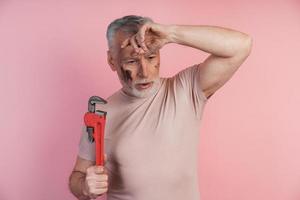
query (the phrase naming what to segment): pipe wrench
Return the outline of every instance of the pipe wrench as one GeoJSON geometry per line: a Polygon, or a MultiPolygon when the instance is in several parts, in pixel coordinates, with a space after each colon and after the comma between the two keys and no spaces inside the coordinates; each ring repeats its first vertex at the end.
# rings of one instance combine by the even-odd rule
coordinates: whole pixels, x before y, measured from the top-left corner
{"type": "Polygon", "coordinates": [[[95,151],[96,159],[96,165],[99,166],[103,166],[104,164],[104,132],[105,128],[106,116],[107,112],[100,110],[96,110],[96,104],[105,104],[108,102],[107,101],[97,96],[93,96],[89,98],[88,105],[88,111],[84,116],[84,121],[87,129],[89,141],[92,143],[95,142],[95,147],[96,153],[95,151]]]}

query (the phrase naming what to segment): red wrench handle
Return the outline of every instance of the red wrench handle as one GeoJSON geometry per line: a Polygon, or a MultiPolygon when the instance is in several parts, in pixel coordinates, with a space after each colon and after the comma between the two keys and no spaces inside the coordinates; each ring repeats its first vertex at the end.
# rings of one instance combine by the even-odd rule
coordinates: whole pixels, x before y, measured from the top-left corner
{"type": "Polygon", "coordinates": [[[96,152],[96,165],[99,166],[104,166],[104,139],[105,121],[105,116],[100,116],[100,120],[95,127],[93,136],[95,140],[96,152]]]}
{"type": "Polygon", "coordinates": [[[104,134],[106,117],[105,115],[101,115],[90,112],[87,112],[84,117],[85,125],[88,127],[93,128],[93,132],[92,130],[93,136],[91,137],[93,137],[95,144],[96,164],[97,165],[104,166],[104,134]]]}

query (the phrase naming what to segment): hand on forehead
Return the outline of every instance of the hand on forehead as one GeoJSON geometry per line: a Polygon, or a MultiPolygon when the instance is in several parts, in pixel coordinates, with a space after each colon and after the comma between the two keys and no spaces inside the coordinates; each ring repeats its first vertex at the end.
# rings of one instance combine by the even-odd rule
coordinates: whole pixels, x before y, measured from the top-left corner
{"type": "Polygon", "coordinates": [[[138,51],[138,52],[131,46],[133,45],[126,45],[128,46],[119,49],[120,54],[123,59],[136,58],[140,57],[141,56],[148,57],[152,55],[156,55],[158,52],[158,50],[154,50],[153,52],[153,50],[148,48],[148,51],[147,52],[143,51],[138,51]]]}
{"type": "Polygon", "coordinates": [[[121,49],[129,48],[133,48],[134,51],[139,54],[145,54],[149,55],[157,52],[159,48],[155,44],[155,38],[150,34],[146,34],[142,36],[143,33],[139,32],[138,33],[130,36],[125,37],[125,39],[123,38],[122,37],[123,41],[121,41],[121,49]]]}

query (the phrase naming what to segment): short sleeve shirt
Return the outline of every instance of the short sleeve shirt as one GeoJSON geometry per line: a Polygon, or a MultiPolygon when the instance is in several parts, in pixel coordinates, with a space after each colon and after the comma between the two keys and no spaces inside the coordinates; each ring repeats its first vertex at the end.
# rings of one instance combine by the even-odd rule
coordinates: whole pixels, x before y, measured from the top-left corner
{"type": "MultiPolygon", "coordinates": [[[[107,112],[107,116],[105,132],[104,148],[107,155],[107,159],[105,166],[108,172],[109,182],[107,197],[108,200],[164,200],[168,199],[177,200],[200,200],[200,195],[198,189],[198,176],[197,172],[198,164],[198,151],[200,124],[204,107],[207,100],[199,84],[199,70],[202,64],[197,64],[183,70],[172,77],[166,78],[160,78],[160,86],[157,92],[150,97],[144,98],[137,98],[127,95],[121,89],[107,99],[108,103],[104,105],[99,105],[98,109],[103,110],[107,112]]],[[[95,161],[95,144],[88,142],[88,135],[84,127],[80,142],[78,155],[85,159],[95,161]]]]}

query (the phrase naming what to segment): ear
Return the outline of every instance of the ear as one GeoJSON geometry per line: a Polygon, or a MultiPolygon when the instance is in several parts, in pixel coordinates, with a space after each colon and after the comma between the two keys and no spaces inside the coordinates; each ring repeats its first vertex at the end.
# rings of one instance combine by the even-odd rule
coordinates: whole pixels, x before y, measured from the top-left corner
{"type": "Polygon", "coordinates": [[[110,67],[112,71],[116,71],[117,67],[114,62],[113,55],[112,57],[112,52],[109,50],[107,50],[107,61],[110,66],[110,67]]]}

